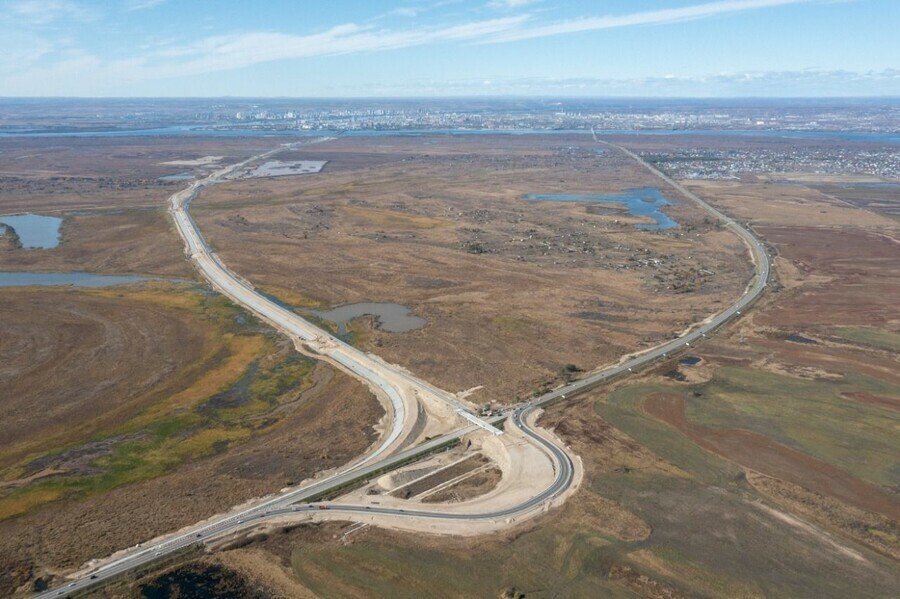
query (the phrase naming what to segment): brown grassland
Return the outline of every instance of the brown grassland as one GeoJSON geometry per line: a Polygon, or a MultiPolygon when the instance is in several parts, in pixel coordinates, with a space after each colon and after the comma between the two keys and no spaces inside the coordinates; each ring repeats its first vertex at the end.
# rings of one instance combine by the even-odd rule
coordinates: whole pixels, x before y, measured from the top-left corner
{"type": "Polygon", "coordinates": [[[569,138],[553,136],[439,137],[341,139],[293,153],[293,159],[329,159],[321,175],[232,182],[215,187],[195,202],[193,213],[205,235],[227,263],[257,285],[294,306],[334,306],[361,301],[401,302],[429,322],[425,329],[393,336],[358,322],[353,342],[453,392],[481,386],[473,401],[509,403],[564,380],[567,363],[588,370],[655,343],[714,311],[739,292],[749,272],[738,238],[709,223],[695,206],[682,202],[665,210],[684,226],[670,231],[637,231],[632,224],[643,221],[614,206],[525,200],[526,193],[617,193],[625,189],[656,185],[654,180],[617,153],[595,154],[585,137],[569,138]]]}
{"type": "MultiPolygon", "coordinates": [[[[692,350],[693,365],[671,359],[643,373],[552,406],[541,418],[584,460],[583,486],[563,506],[501,534],[475,539],[414,535],[334,522],[284,528],[101,591],[104,596],[473,597],[891,597],[900,586],[900,446],[896,432],[900,426],[900,229],[891,213],[900,197],[850,201],[817,184],[784,186],[749,177],[739,182],[688,182],[695,193],[753,227],[773,254],[776,277],[762,301],[714,337],[692,350]]],[[[612,206],[525,201],[527,193],[611,193],[658,183],[615,152],[594,153],[588,137],[545,136],[344,138],[291,153],[294,159],[329,160],[321,175],[227,182],[203,194],[191,211],[226,263],[258,286],[300,309],[367,301],[402,302],[429,322],[423,330],[391,335],[364,318],[353,324],[350,341],[453,391],[484,385],[473,400],[511,402],[575,375],[565,365],[589,369],[656,342],[726,305],[741,292],[750,270],[738,241],[683,201],[665,211],[683,225],[675,231],[637,232],[635,219],[612,206]]],[[[272,332],[202,287],[164,282],[103,290],[0,290],[0,381],[16,390],[0,449],[0,545],[0,593],[28,592],[36,581],[156,534],[192,523],[243,500],[346,461],[369,445],[381,408],[356,381],[296,355],[272,332]]],[[[193,277],[160,204],[174,187],[151,182],[151,163],[215,155],[246,156],[259,142],[207,140],[119,140],[57,160],[37,142],[25,151],[42,155],[17,181],[51,181],[53,168],[104,177],[113,164],[149,179],[124,192],[119,215],[111,190],[82,216],[65,211],[83,201],[76,190],[51,202],[34,188],[9,201],[66,215],[60,248],[29,254],[10,248],[0,253],[2,269],[73,269],[193,277]],[[133,248],[116,264],[117,246],[133,248]]],[[[622,140],[637,149],[661,149],[696,141],[658,138],[622,140]]],[[[0,174],[21,167],[3,151],[0,174]]]]}
{"type": "MultiPolygon", "coordinates": [[[[338,523],[300,526],[168,572],[167,585],[185,584],[191,568],[234,573],[254,590],[287,596],[500,597],[890,597],[900,585],[896,562],[900,555],[898,427],[900,320],[897,315],[900,245],[897,225],[890,217],[837,202],[812,189],[752,183],[690,183],[698,194],[751,224],[775,254],[776,278],[764,299],[736,323],[692,351],[696,364],[681,364],[677,357],[642,375],[554,406],[543,418],[585,461],[586,482],[564,506],[506,534],[475,540],[427,537],[365,528],[347,535],[352,528],[338,523]]],[[[135,586],[154,584],[152,576],[135,586]]]]}
{"type": "Polygon", "coordinates": [[[155,180],[157,176],[204,168],[164,165],[160,162],[226,155],[232,160],[259,151],[258,142],[194,140],[89,140],[0,141],[0,176],[4,181],[0,213],[33,212],[64,217],[59,247],[45,250],[20,250],[0,237],[0,270],[138,273],[187,279],[101,289],[51,288],[0,288],[0,382],[4,414],[0,434],[0,595],[29,591],[35,581],[80,566],[83,562],[197,521],[352,459],[373,442],[382,410],[368,391],[350,378],[299,356],[281,337],[198,283],[165,212],[165,197],[184,183],[166,184],[155,180]]]}

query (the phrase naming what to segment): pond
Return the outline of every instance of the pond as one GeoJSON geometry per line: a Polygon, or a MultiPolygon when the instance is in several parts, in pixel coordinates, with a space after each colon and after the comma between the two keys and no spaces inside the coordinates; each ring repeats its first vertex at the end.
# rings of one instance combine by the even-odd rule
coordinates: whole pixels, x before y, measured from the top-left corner
{"type": "Polygon", "coordinates": [[[624,204],[631,215],[648,217],[653,219],[656,223],[639,223],[634,225],[637,229],[646,230],[661,230],[679,227],[679,223],[660,210],[662,207],[673,205],[656,187],[645,187],[624,190],[621,194],[589,195],[567,194],[529,194],[523,197],[528,200],[541,201],[624,204]]]}
{"type": "Polygon", "coordinates": [[[106,275],[83,272],[0,272],[0,287],[45,286],[61,286],[65,285],[80,287],[105,287],[126,284],[130,284],[153,280],[160,280],[159,278],[134,275],[106,275]]]}
{"type": "Polygon", "coordinates": [[[798,334],[791,334],[786,337],[786,340],[791,342],[805,344],[817,344],[817,341],[803,336],[798,334]]]}
{"type": "Polygon", "coordinates": [[[311,313],[318,317],[338,325],[338,334],[344,336],[347,332],[347,324],[353,319],[364,316],[371,316],[375,318],[376,327],[387,332],[406,332],[422,328],[427,324],[427,320],[411,314],[409,307],[394,303],[361,302],[338,307],[331,310],[310,310],[311,313]]]}
{"type": "Polygon", "coordinates": [[[187,172],[183,173],[162,176],[157,179],[160,181],[169,182],[186,181],[194,179],[194,174],[187,172]]]}
{"type": "Polygon", "coordinates": [[[62,223],[62,218],[30,214],[19,214],[15,215],[0,215],[0,224],[7,226],[0,229],[0,236],[7,234],[7,229],[11,228],[18,237],[22,247],[26,249],[47,249],[56,247],[60,240],[59,230],[62,223]]]}

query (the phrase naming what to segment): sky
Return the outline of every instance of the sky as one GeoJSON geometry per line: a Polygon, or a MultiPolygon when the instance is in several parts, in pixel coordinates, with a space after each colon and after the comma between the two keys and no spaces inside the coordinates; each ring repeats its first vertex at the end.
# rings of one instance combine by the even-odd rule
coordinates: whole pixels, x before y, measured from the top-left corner
{"type": "Polygon", "coordinates": [[[740,97],[763,96],[900,96],[900,0],[265,0],[0,0],[0,96],[175,97],[241,96],[252,97],[551,96],[740,97]]]}

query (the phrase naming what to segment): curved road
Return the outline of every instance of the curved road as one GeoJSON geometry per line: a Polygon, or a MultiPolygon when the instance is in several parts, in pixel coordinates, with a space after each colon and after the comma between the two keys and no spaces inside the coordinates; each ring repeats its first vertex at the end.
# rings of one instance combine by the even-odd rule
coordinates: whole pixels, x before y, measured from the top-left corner
{"type": "MultiPolygon", "coordinates": [[[[750,231],[714,208],[626,148],[597,140],[628,155],[669,185],[735,231],[748,246],[756,271],[745,292],[736,303],[680,337],[613,366],[592,373],[584,378],[549,392],[513,410],[508,416],[511,423],[520,429],[547,454],[554,464],[556,478],[548,488],[521,504],[493,512],[472,514],[329,503],[326,508],[334,513],[357,514],[376,514],[398,517],[478,521],[505,519],[529,513],[561,494],[572,484],[575,466],[567,453],[528,425],[526,419],[536,409],[551,402],[566,398],[658,360],[697,341],[742,313],[764,291],[771,268],[763,245],[750,231]]],[[[57,597],[80,591],[191,545],[256,525],[266,520],[301,513],[316,513],[327,506],[320,503],[295,505],[305,500],[372,474],[389,470],[415,457],[440,447],[476,430],[480,424],[472,424],[387,458],[365,465],[391,444],[383,442],[373,454],[340,473],[309,485],[272,497],[246,510],[189,529],[153,546],[134,548],[122,557],[99,568],[90,575],[43,593],[38,597],[57,597]]],[[[276,149],[215,173],[171,197],[172,212],[189,252],[207,278],[220,290],[220,276],[229,279],[230,296],[258,314],[260,306],[282,310],[295,319],[296,315],[280,308],[222,265],[206,245],[186,209],[186,205],[203,189],[252,161],[267,157],[281,150],[276,149]]],[[[303,321],[315,330],[283,328],[305,340],[305,335],[328,335],[303,321]]],[[[414,376],[403,374],[406,378],[417,381],[414,376]]],[[[268,309],[263,314],[270,319],[268,309]]]]}

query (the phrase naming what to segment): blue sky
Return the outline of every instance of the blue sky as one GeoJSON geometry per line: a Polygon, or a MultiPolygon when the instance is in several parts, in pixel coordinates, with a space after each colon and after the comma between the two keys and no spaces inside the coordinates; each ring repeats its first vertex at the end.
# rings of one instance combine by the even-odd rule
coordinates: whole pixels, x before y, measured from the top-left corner
{"type": "Polygon", "coordinates": [[[821,96],[900,95],[900,0],[325,0],[269,0],[265,2],[219,0],[0,0],[0,96],[291,96],[295,97],[481,95],[580,96],[821,96]]]}

